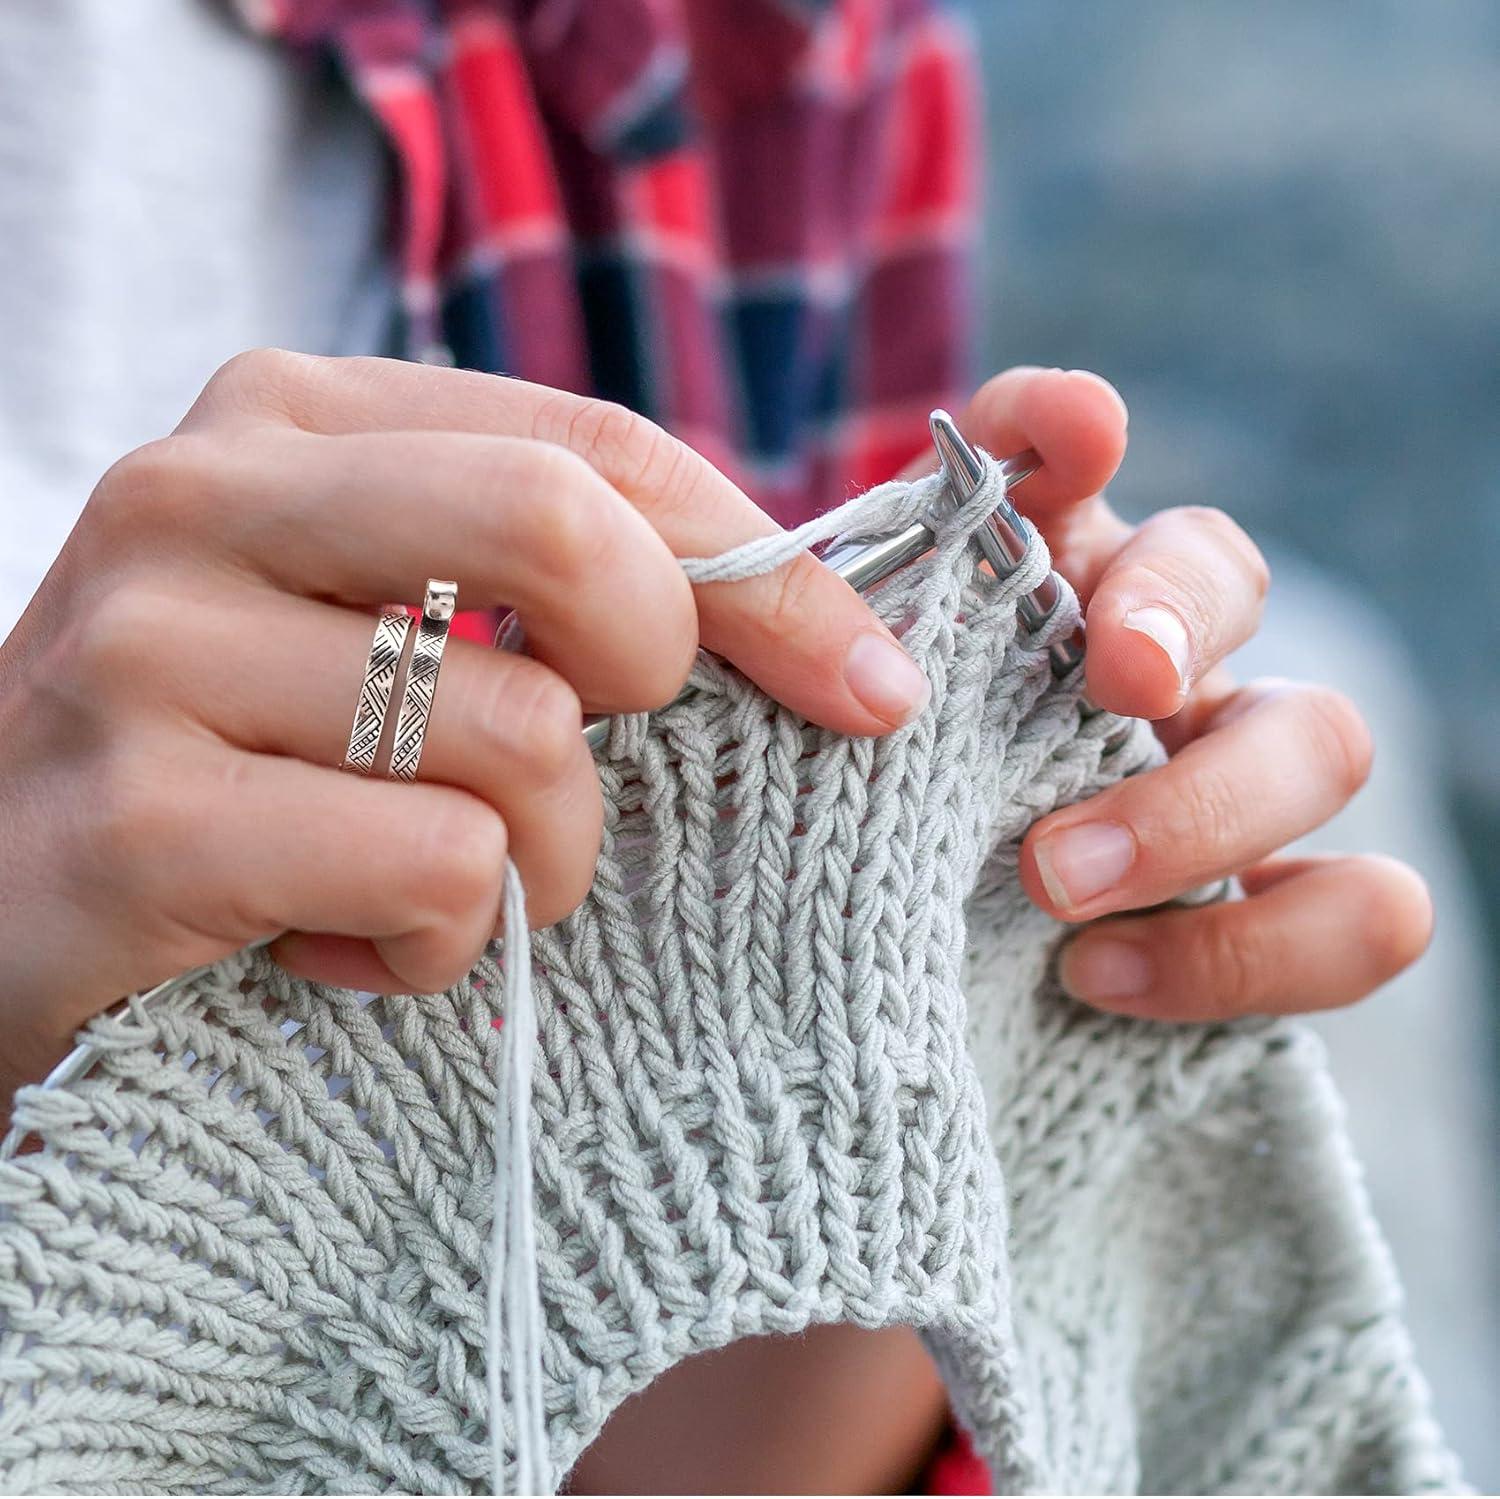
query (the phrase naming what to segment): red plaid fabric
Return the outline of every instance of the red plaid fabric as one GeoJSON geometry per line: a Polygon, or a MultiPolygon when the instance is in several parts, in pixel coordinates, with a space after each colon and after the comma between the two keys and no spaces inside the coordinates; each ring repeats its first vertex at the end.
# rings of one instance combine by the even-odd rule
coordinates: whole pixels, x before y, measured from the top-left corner
{"type": "Polygon", "coordinates": [[[793,524],[893,472],[924,446],[927,410],[958,398],[970,386],[970,252],[976,206],[976,109],[969,35],[946,8],[926,0],[276,0],[243,0],[261,27],[300,45],[331,49],[385,129],[398,171],[405,322],[400,349],[618,400],[660,421],[732,474],[780,522],[793,524]]]}
{"type": "MultiPolygon", "coordinates": [[[[770,514],[789,526],[894,473],[926,446],[928,410],[957,401],[972,384],[970,255],[976,218],[977,122],[969,34],[936,0],[239,0],[253,25],[300,47],[331,52],[384,129],[396,169],[404,318],[395,346],[410,357],[444,360],[620,401],[662,423],[735,477],[770,514]]],[[[988,1472],[956,1431],[932,1462],[927,1493],[988,1493],[988,1472]]]]}

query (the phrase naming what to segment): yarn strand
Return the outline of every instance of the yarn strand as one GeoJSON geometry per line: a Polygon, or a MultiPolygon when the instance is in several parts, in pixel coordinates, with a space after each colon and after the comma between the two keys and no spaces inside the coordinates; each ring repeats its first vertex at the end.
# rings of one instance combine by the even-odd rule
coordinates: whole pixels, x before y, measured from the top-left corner
{"type": "Polygon", "coordinates": [[[513,864],[507,861],[504,877],[504,924],[503,1011],[494,1118],[494,1175],[490,1278],[487,1293],[487,1374],[491,1463],[495,1494],[504,1495],[505,1423],[503,1419],[502,1362],[508,1364],[516,1457],[516,1493],[524,1495],[551,1493],[542,1389],[542,1339],[544,1323],[538,1275],[530,1145],[531,1085],[537,1021],[531,981],[531,956],[523,885],[513,864]]]}

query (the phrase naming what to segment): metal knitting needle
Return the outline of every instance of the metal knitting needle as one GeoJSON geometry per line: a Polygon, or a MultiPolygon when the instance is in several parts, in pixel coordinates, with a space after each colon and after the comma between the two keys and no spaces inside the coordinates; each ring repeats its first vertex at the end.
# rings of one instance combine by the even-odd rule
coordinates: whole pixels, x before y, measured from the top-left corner
{"type": "MultiPolygon", "coordinates": [[[[1022,564],[1031,539],[1031,528],[1010,503],[1008,495],[1011,486],[1040,467],[1040,457],[1029,450],[1022,457],[1030,461],[1028,469],[1017,477],[1007,477],[998,505],[974,536],[979,548],[998,580],[1006,578],[1022,564]]],[[[940,408],[930,414],[929,427],[956,508],[966,504],[983,484],[985,473],[983,459],[961,435],[949,414],[940,408]]],[[[1038,587],[1018,601],[1018,615],[1028,633],[1035,633],[1049,621],[1062,599],[1062,584],[1057,574],[1051,571],[1038,587]]],[[[1054,676],[1060,679],[1071,673],[1084,658],[1082,625],[1066,638],[1053,643],[1049,651],[1054,676]]],[[[1016,459],[1000,463],[1002,472],[1016,459]]]]}
{"type": "MultiPolygon", "coordinates": [[[[860,594],[868,591],[935,548],[937,537],[931,524],[916,522],[889,536],[845,543],[826,552],[820,560],[860,594]]],[[[937,453],[947,474],[951,508],[957,508],[973,496],[984,477],[984,462],[959,434],[946,410],[933,411],[929,423],[937,453]]],[[[1007,576],[1021,563],[1029,543],[1029,527],[1004,497],[999,507],[977,534],[981,551],[999,579],[1007,576]]],[[[1060,591],[1057,576],[1051,573],[1039,587],[1020,601],[1019,610],[1023,625],[1031,632],[1044,625],[1058,605],[1060,591]]],[[[1029,449],[998,462],[1005,492],[1030,477],[1042,465],[1038,454],[1029,449]]],[[[1050,648],[1054,675],[1065,676],[1082,658],[1082,642],[1072,636],[1050,648]]],[[[597,717],[584,725],[584,738],[591,749],[598,750],[608,739],[610,717],[597,717]]],[[[687,688],[674,699],[674,704],[691,698],[694,689],[687,688]]]]}
{"type": "MultiPolygon", "coordinates": [[[[957,505],[968,503],[984,479],[983,460],[958,431],[950,415],[939,408],[928,419],[934,443],[943,462],[949,488],[957,505]]],[[[976,534],[981,551],[999,579],[1009,575],[1019,565],[1031,537],[1030,524],[1017,513],[1006,497],[976,534]]],[[[1024,625],[1033,632],[1044,625],[1058,606],[1062,595],[1060,577],[1052,571],[1037,590],[1019,600],[1018,613],[1024,625]]],[[[1065,639],[1054,643],[1049,651],[1054,677],[1061,678],[1073,671],[1083,659],[1086,647],[1082,620],[1065,639]]],[[[1102,710],[1083,697],[1079,706],[1083,718],[1092,718],[1102,710]]],[[[1129,723],[1123,723],[1119,735],[1121,742],[1129,734],[1129,723]]]]}

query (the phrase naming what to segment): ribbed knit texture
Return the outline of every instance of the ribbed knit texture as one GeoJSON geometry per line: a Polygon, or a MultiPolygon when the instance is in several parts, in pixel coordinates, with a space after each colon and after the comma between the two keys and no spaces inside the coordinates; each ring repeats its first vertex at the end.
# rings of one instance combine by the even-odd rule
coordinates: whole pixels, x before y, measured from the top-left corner
{"type": "MultiPolygon", "coordinates": [[[[1316,1042],[1289,1024],[1164,1027],[1096,1015],[1063,998],[1048,971],[1060,928],[1026,902],[1016,876],[1018,842],[1032,820],[1155,761],[1149,728],[1079,711],[1079,682],[1054,683],[1043,639],[1017,637],[1016,600],[1047,572],[1041,543],[1002,585],[977,570],[967,539],[994,490],[944,524],[941,548],[875,596],[933,681],[932,707],[908,729],[876,742],[811,729],[707,658],[691,702],[618,724],[598,761],[608,813],[593,892],[575,914],[531,940],[539,1041],[531,1082],[532,1213],[542,1305],[547,1474],[556,1482],[622,1399],[678,1360],[742,1337],[830,1321],[919,1327],[946,1375],[955,1409],[1004,1491],[1416,1492],[1459,1484],[1412,1363],[1389,1261],[1368,1216],[1316,1042]]],[[[442,996],[373,999],[292,981],[260,954],[240,954],[160,1004],[91,1025],[101,1064],[67,1088],[22,1090],[15,1117],[42,1148],[0,1166],[0,1476],[10,1491],[487,1492],[487,1317],[502,956],[442,996]]],[[[922,513],[937,493],[928,482],[873,491],[848,514],[865,529],[922,513]]],[[[510,1401],[501,1416],[515,1482],[510,1401]]],[[[727,569],[766,566],[765,547],[727,569]]],[[[1077,619],[1070,598],[1047,634],[1077,619]]]]}

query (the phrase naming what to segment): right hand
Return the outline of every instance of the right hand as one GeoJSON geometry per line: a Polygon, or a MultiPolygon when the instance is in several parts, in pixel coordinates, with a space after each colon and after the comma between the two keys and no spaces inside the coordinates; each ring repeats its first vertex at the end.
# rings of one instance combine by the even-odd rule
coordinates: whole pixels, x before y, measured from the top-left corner
{"type": "Polygon", "coordinates": [[[53,1064],[78,1026],[118,997],[277,933],[273,954],[289,971],[321,981],[385,992],[433,992],[461,978],[496,931],[505,859],[515,860],[536,926],[554,922],[581,901],[591,881],[603,822],[597,774],[580,733],[582,714],[657,708],[681,688],[700,640],[805,717],[847,734],[882,734],[925,703],[926,680],[850,587],[805,555],[766,578],[690,589],[673,556],[710,555],[775,528],[737,488],[688,447],[620,407],[494,376],[370,359],[334,360],[267,351],[239,356],[217,373],[174,434],[126,456],[100,482],[54,568],[0,653],[0,1099],[53,1064]],[[461,609],[515,604],[529,644],[524,658],[453,639],[445,656],[417,785],[339,772],[378,604],[419,601],[428,575],[458,579],[461,609]]]}

